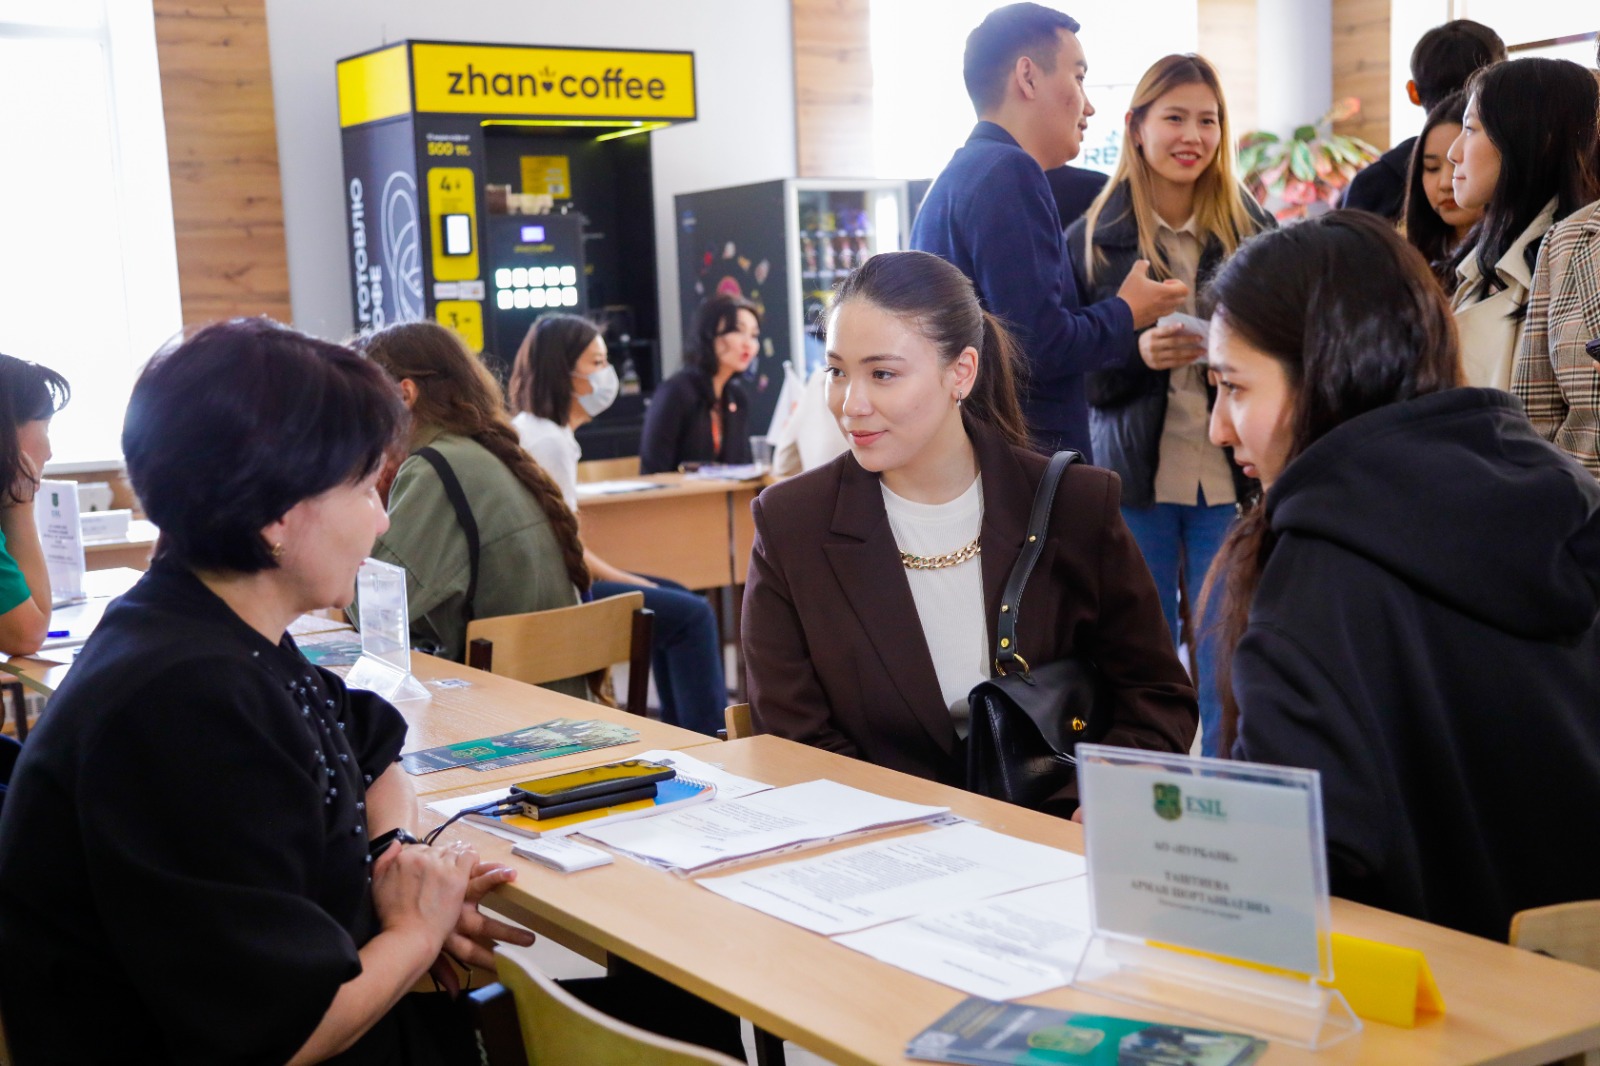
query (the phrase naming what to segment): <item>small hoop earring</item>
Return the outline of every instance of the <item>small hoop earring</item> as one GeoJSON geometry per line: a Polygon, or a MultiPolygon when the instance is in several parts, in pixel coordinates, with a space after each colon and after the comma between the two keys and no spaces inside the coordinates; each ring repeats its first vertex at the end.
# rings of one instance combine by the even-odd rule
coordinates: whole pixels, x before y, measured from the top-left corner
{"type": "Polygon", "coordinates": [[[285,554],[285,548],[283,543],[279,542],[271,545],[270,551],[271,557],[274,562],[280,562],[285,554]]]}

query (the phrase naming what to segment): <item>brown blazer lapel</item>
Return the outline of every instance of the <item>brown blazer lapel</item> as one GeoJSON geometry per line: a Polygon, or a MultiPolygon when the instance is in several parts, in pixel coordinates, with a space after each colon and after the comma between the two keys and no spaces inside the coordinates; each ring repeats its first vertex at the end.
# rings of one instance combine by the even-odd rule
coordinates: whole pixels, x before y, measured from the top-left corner
{"type": "MultiPolygon", "coordinates": [[[[1027,520],[1036,488],[1011,448],[998,434],[983,427],[972,427],[971,432],[983,482],[983,513],[981,555],[990,665],[992,674],[999,609],[1004,588],[1019,555],[1026,534],[1027,520]]],[[[1041,619],[1034,624],[1049,624],[1041,619]]]]}
{"type": "MultiPolygon", "coordinates": [[[[850,607],[860,621],[882,665],[916,719],[945,752],[953,752],[957,738],[937,680],[937,676],[887,518],[878,478],[851,461],[844,463],[831,531],[850,539],[824,543],[824,552],[836,575],[850,607]]],[[[869,708],[868,713],[887,712],[888,708],[869,708]]]]}

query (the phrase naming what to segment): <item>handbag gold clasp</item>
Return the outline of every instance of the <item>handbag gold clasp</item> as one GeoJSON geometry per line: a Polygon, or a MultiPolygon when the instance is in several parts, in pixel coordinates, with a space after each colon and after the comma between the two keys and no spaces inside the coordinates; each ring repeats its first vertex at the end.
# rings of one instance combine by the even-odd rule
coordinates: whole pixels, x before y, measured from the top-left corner
{"type": "MultiPolygon", "coordinates": [[[[1021,665],[1021,675],[1024,680],[1029,680],[1031,671],[1030,667],[1026,660],[1018,653],[1013,653],[1013,657],[1017,663],[1021,665]]],[[[1007,671],[997,658],[994,664],[997,674],[1002,677],[1008,676],[1007,671]]]]}

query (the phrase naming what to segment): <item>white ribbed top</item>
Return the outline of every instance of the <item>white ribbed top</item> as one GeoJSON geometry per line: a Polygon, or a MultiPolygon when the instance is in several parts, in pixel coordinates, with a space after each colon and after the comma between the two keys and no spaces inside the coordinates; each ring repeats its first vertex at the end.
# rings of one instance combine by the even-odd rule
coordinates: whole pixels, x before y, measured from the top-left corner
{"type": "MultiPolygon", "coordinates": [[[[931,570],[905,570],[923,635],[935,667],[941,693],[960,736],[966,737],[970,717],[967,698],[972,687],[989,676],[989,648],[983,596],[981,555],[954,566],[931,570]]],[[[899,550],[921,556],[938,556],[960,550],[980,534],[982,515],[981,474],[961,496],[944,504],[931,505],[905,500],[882,485],[883,498],[890,525],[899,550]]]]}

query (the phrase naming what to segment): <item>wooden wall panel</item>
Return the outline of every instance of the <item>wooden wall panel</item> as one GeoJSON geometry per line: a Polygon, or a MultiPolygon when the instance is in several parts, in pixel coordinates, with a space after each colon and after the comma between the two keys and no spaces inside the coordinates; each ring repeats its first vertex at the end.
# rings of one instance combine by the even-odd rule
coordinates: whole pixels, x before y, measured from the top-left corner
{"type": "Polygon", "coordinates": [[[1236,138],[1258,127],[1258,109],[1257,0],[1197,0],[1198,50],[1217,69],[1228,106],[1231,131],[1236,138]]]}
{"type": "Polygon", "coordinates": [[[1356,119],[1336,125],[1337,132],[1361,137],[1381,149],[1390,147],[1390,16],[1392,0],[1332,0],[1332,47],[1333,93],[1335,101],[1352,96],[1361,100],[1362,108],[1356,119]]]}
{"type": "Polygon", "coordinates": [[[872,80],[870,37],[870,0],[792,0],[793,38],[796,98],[797,167],[799,177],[867,177],[873,173],[872,80]]]}
{"type": "Polygon", "coordinates": [[[264,314],[289,322],[291,310],[264,0],[189,1],[153,0],[171,180],[182,313],[186,326],[238,315],[264,314]]]}

